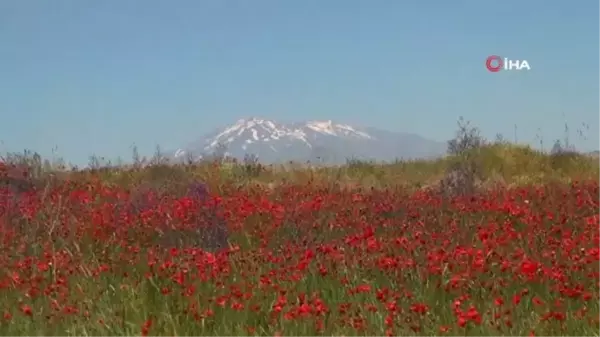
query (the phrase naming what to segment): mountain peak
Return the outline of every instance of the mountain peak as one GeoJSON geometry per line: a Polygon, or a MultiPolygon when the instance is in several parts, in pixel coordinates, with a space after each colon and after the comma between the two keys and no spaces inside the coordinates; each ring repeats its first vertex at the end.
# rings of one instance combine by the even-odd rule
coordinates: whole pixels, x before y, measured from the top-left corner
{"type": "Polygon", "coordinates": [[[331,120],[324,121],[308,121],[305,126],[315,131],[334,136],[347,136],[353,134],[356,136],[365,138],[370,139],[372,136],[364,132],[362,132],[348,125],[335,123],[331,120]]]}
{"type": "Polygon", "coordinates": [[[265,122],[269,120],[263,118],[257,117],[248,117],[250,118],[240,119],[239,118],[238,123],[255,123],[260,124],[265,122]]]}
{"type": "Polygon", "coordinates": [[[238,120],[233,124],[217,131],[185,149],[180,149],[175,152],[175,157],[180,157],[191,153],[197,156],[214,152],[219,144],[224,145],[227,149],[228,154],[238,158],[243,158],[245,154],[255,154],[260,158],[269,161],[296,160],[305,161],[313,157],[324,158],[324,151],[331,155],[339,155],[339,160],[345,160],[350,157],[361,158],[367,158],[372,157],[381,160],[390,156],[407,157],[420,157],[440,154],[439,149],[445,149],[445,144],[438,146],[437,142],[430,141],[423,138],[409,138],[405,134],[373,129],[369,130],[335,122],[331,120],[313,120],[305,122],[286,124],[255,116],[238,120]],[[416,142],[421,142],[426,145],[412,144],[416,142]]]}

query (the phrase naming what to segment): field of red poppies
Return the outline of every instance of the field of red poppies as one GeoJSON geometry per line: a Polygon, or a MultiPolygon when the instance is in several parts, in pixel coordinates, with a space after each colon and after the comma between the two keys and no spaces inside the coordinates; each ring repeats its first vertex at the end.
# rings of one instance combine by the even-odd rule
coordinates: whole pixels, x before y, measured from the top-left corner
{"type": "Polygon", "coordinates": [[[597,181],[493,189],[470,197],[443,198],[439,193],[422,190],[409,192],[396,188],[340,188],[333,185],[290,182],[269,188],[261,185],[241,187],[231,184],[213,185],[205,198],[145,191],[141,195],[130,188],[115,185],[96,179],[74,182],[66,181],[36,192],[4,193],[0,203],[0,311],[0,334],[7,335],[427,335],[596,335],[599,328],[599,186],[597,181]],[[219,249],[210,244],[210,226],[226,226],[227,244],[219,249]]]}

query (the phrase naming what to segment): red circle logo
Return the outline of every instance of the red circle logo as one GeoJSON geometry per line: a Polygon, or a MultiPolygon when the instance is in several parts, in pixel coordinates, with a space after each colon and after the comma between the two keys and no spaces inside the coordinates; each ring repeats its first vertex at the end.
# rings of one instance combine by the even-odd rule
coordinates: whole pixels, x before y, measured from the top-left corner
{"type": "Polygon", "coordinates": [[[500,56],[494,55],[490,56],[486,59],[486,68],[491,72],[497,72],[501,70],[503,68],[504,64],[503,60],[500,56]]]}

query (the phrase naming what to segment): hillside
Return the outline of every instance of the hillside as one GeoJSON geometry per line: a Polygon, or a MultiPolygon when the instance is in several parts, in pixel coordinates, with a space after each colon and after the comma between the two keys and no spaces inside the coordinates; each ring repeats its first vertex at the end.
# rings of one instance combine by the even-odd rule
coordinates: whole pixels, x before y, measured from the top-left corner
{"type": "MultiPolygon", "coordinates": [[[[262,184],[272,186],[291,182],[300,183],[312,183],[383,188],[396,186],[412,189],[436,185],[446,174],[450,166],[460,158],[448,156],[443,158],[399,161],[393,163],[381,164],[357,160],[350,160],[345,164],[333,166],[317,167],[301,163],[273,164],[268,165],[254,164],[246,164],[234,161],[226,161],[216,165],[212,162],[201,162],[189,165],[157,165],[144,168],[105,168],[95,172],[87,170],[69,174],[65,173],[59,174],[65,177],[74,177],[85,180],[87,176],[100,174],[103,180],[120,185],[137,184],[148,180],[173,187],[193,181],[209,181],[215,185],[232,183],[242,185],[262,184]]],[[[599,160],[592,157],[580,154],[550,155],[525,146],[506,144],[497,144],[483,147],[469,159],[477,162],[481,169],[481,184],[485,186],[499,185],[512,186],[553,182],[568,182],[580,180],[597,180],[600,175],[599,160]]]]}

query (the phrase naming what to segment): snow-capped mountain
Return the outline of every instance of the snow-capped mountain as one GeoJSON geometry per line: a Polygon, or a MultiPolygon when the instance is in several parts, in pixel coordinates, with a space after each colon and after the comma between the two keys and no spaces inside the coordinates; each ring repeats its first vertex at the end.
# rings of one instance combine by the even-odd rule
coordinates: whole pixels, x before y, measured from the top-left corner
{"type": "Polygon", "coordinates": [[[349,158],[380,160],[390,161],[399,158],[408,158],[431,157],[442,155],[446,148],[444,143],[432,141],[413,134],[391,132],[372,128],[360,128],[331,121],[311,121],[299,123],[284,124],[260,118],[239,119],[235,124],[216,131],[185,147],[174,151],[174,157],[178,159],[189,158],[197,158],[223,151],[227,155],[241,159],[248,154],[257,155],[261,162],[304,161],[308,160],[335,163],[343,162],[349,158]]]}

